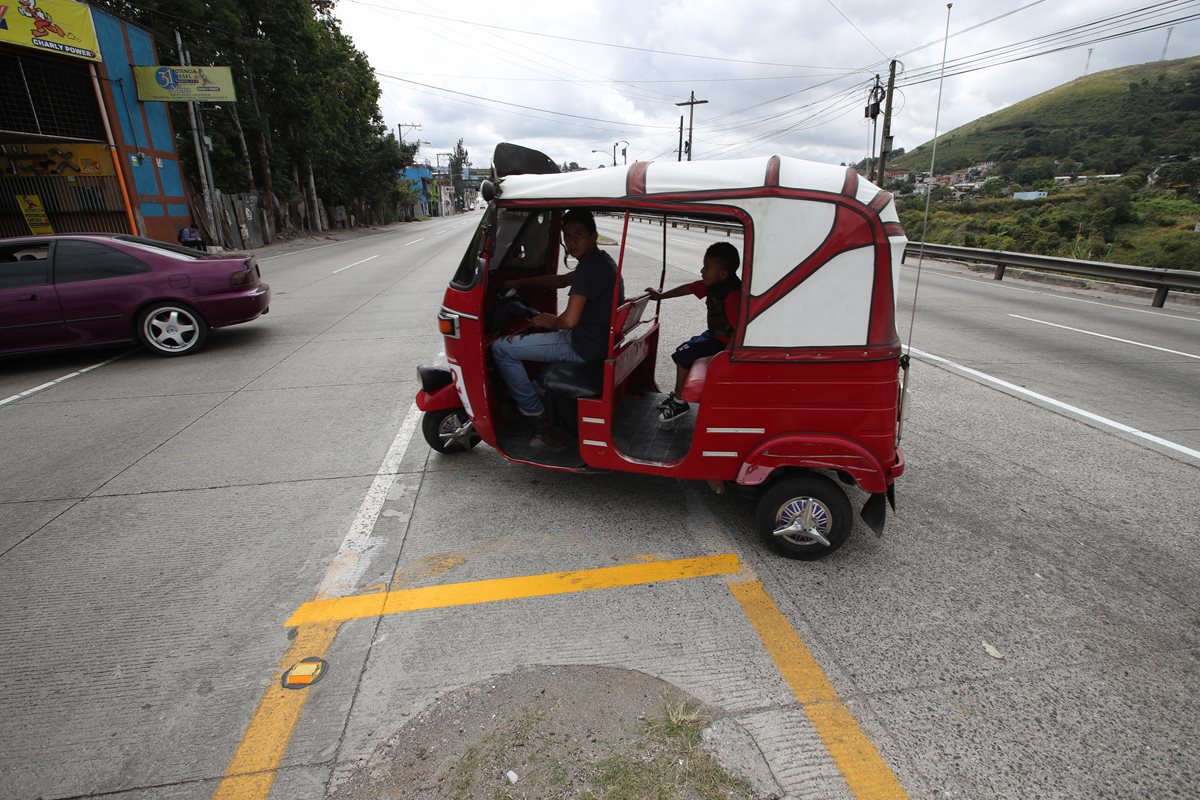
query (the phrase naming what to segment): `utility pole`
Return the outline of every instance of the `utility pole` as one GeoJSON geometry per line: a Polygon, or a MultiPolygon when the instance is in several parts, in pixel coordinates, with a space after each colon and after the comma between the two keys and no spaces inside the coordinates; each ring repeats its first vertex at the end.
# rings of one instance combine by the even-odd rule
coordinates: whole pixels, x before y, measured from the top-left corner
{"type": "Polygon", "coordinates": [[[403,130],[406,128],[414,130],[421,129],[422,125],[419,123],[397,123],[397,129],[399,136],[399,142],[403,145],[403,130]]]}
{"type": "Polygon", "coordinates": [[[677,151],[677,161],[682,161],[683,149],[683,122],[684,118],[681,114],[679,126],[679,143],[677,151]]]}
{"type": "MultiPolygon", "coordinates": [[[[208,223],[208,229],[213,237],[218,240],[213,244],[219,244],[220,235],[217,229],[217,220],[214,214],[212,198],[209,185],[209,177],[206,170],[206,162],[198,128],[196,110],[194,101],[187,102],[197,162],[197,168],[201,183],[204,210],[208,223]]],[[[180,32],[176,29],[175,34],[180,65],[185,66],[188,62],[183,48],[180,32]]]]}
{"type": "Polygon", "coordinates": [[[1085,69],[1083,74],[1085,77],[1088,73],[1090,68],[1090,62],[1092,57],[1093,49],[1095,48],[1088,48],[1088,52],[1087,59],[1085,63],[1085,69]]]}
{"type": "Polygon", "coordinates": [[[698,104],[705,104],[710,101],[704,100],[697,100],[693,91],[691,91],[689,101],[676,103],[677,106],[689,106],[688,136],[686,149],[688,162],[692,160],[694,106],[698,104]]]}
{"type": "Polygon", "coordinates": [[[1173,31],[1174,26],[1170,26],[1168,29],[1166,39],[1162,51],[1160,55],[1160,61],[1164,60],[1167,52],[1167,48],[1173,31]]]}
{"type": "Polygon", "coordinates": [[[875,82],[870,91],[868,103],[865,109],[864,117],[870,120],[871,140],[865,173],[869,179],[874,175],[876,122],[880,111],[880,103],[884,95],[884,91],[878,73],[875,77],[875,82]]]}
{"type": "Polygon", "coordinates": [[[885,183],[885,168],[887,157],[892,149],[892,137],[890,133],[890,127],[897,60],[892,60],[890,64],[889,75],[886,92],[883,128],[881,140],[877,185],[882,188],[885,183]]]}

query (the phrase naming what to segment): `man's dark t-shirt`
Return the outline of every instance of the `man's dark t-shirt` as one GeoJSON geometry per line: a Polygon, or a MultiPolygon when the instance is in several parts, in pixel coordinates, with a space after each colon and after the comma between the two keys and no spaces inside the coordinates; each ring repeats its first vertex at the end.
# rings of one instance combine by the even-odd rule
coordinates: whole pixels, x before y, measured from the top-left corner
{"type": "MultiPolygon", "coordinates": [[[[614,281],[617,271],[615,261],[605,252],[596,248],[581,260],[576,267],[569,294],[582,296],[587,299],[577,325],[571,331],[571,346],[584,361],[595,361],[607,357],[609,330],[612,307],[614,281]]],[[[623,279],[620,288],[620,302],[624,301],[623,279]]]]}

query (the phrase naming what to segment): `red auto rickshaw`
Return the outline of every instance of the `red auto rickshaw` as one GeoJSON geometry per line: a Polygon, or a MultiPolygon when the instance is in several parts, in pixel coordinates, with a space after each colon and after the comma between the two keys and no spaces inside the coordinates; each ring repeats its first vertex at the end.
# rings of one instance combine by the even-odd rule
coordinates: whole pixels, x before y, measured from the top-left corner
{"type": "Polygon", "coordinates": [[[759,490],[756,524],[768,546],[789,558],[816,559],[842,546],[853,526],[850,501],[838,481],[868,493],[861,515],[878,534],[904,462],[898,443],[902,354],[894,319],[900,267],[906,240],[891,196],[849,169],[780,156],[711,162],[639,162],[627,167],[564,173],[539,152],[503,143],[494,156],[496,183],[484,182],[485,214],[445,294],[438,318],[448,365],[419,368],[418,407],[424,412],[423,433],[439,453],[465,452],[482,440],[512,461],[550,469],[574,471],[612,470],[708,481],[718,491],[728,482],[759,490]],[[645,293],[613,304],[607,358],[587,365],[528,365],[559,421],[573,436],[573,447],[552,451],[530,447],[529,432],[489,360],[489,344],[498,337],[520,333],[531,313],[558,310],[554,291],[517,296],[502,285],[513,278],[555,274],[565,266],[559,234],[563,211],[579,207],[614,216],[624,232],[614,259],[623,270],[630,220],[658,221],[665,235],[676,226],[711,225],[740,231],[743,287],[738,325],[726,350],[691,367],[683,399],[697,404],[696,413],[665,431],[654,410],[662,396],[654,382],[659,346],[659,309],[645,293]]]}

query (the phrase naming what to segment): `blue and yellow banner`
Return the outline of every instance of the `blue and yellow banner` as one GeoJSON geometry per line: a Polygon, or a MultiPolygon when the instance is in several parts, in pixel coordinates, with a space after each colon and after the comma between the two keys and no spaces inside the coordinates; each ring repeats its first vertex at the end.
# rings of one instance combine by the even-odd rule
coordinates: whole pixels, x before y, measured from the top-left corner
{"type": "Polygon", "coordinates": [[[159,101],[172,102],[194,101],[199,102],[236,101],[236,97],[232,73],[230,67],[202,66],[133,66],[138,99],[143,102],[159,101]]]}
{"type": "Polygon", "coordinates": [[[93,61],[102,60],[89,6],[72,0],[0,0],[0,42],[35,48],[93,61]]]}

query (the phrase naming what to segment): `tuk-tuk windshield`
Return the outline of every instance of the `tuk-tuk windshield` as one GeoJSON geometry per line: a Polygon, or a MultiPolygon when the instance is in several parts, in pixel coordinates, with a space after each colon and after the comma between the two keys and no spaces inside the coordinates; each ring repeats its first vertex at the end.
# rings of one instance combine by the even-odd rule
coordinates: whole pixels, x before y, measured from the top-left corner
{"type": "Polygon", "coordinates": [[[545,266],[547,251],[551,240],[550,231],[552,216],[550,211],[510,209],[499,209],[495,248],[490,266],[490,270],[521,271],[536,271],[545,266]]]}

